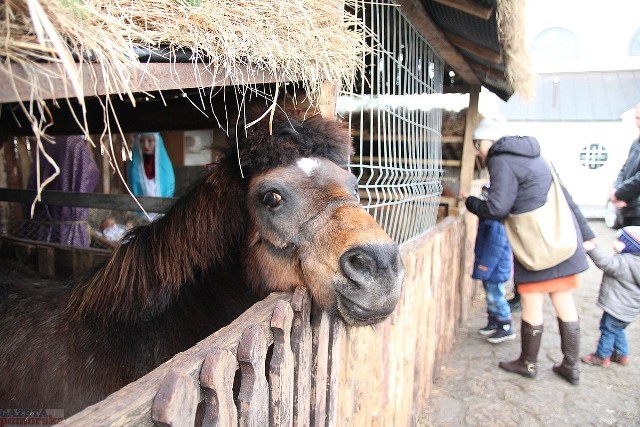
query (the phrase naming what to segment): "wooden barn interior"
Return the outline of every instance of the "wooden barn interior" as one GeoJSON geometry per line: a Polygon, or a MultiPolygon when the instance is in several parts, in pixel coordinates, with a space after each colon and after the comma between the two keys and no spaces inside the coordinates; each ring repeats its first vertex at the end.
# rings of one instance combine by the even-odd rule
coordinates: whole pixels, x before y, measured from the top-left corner
{"type": "MultiPolygon", "coordinates": [[[[138,211],[165,212],[205,171],[232,139],[248,103],[264,112],[275,102],[284,108],[315,110],[351,125],[356,149],[350,165],[360,179],[362,202],[400,245],[406,269],[402,298],[391,318],[373,328],[351,327],[314,308],[307,292],[276,293],[257,304],[231,324],[103,401],[63,421],[61,425],[194,425],[196,418],[220,425],[263,425],[265,419],[285,420],[290,425],[416,426],[442,361],[454,342],[457,328],[466,320],[476,285],[470,277],[477,221],[458,201],[457,192],[474,193],[487,175],[476,162],[471,133],[479,119],[478,102],[481,87],[506,100],[516,92],[526,97],[533,85],[523,38],[524,0],[410,0],[382,1],[374,8],[359,1],[315,0],[337,10],[335,21],[343,19],[343,8],[366,22],[382,8],[395,25],[375,27],[382,42],[393,40],[384,50],[401,45],[409,57],[412,43],[421,43],[429,52],[429,94],[469,93],[469,106],[457,113],[436,106],[421,113],[401,109],[389,116],[405,114],[425,132],[416,137],[429,149],[412,160],[431,175],[425,200],[396,216],[388,213],[396,208],[378,207],[372,195],[379,190],[366,185],[366,167],[391,155],[377,147],[385,116],[363,109],[337,113],[336,102],[346,93],[340,72],[352,73],[351,87],[364,87],[376,79],[349,63],[344,70],[313,75],[279,70],[285,61],[266,69],[250,62],[237,65],[232,74],[222,66],[214,69],[200,57],[196,63],[190,50],[173,53],[169,61],[154,49],[138,48],[138,61],[127,88],[108,83],[99,60],[75,60],[84,77],[82,90],[70,83],[69,70],[55,76],[61,65],[21,58],[21,63],[12,62],[15,53],[0,52],[0,252],[4,261],[17,262],[48,278],[67,278],[93,268],[108,259],[113,244],[100,235],[100,222],[108,215],[122,221],[141,221],[138,211]],[[90,135],[97,144],[89,145],[101,174],[95,191],[90,193],[60,192],[28,188],[35,144],[42,135],[90,135]],[[126,170],[126,142],[135,132],[160,131],[177,176],[175,198],[131,197],[116,170],[126,170]],[[29,239],[13,231],[29,221],[29,209],[39,193],[41,204],[89,208],[90,247],[78,247],[29,239]],[[276,390],[295,389],[293,400],[277,398],[276,390]],[[398,227],[397,221],[410,221],[410,226],[398,227]],[[396,41],[398,34],[406,34],[406,41],[396,41]],[[271,354],[286,354],[279,361],[271,354]]],[[[388,131],[384,144],[399,144],[398,134],[415,135],[399,125],[388,131]]],[[[350,92],[371,95],[375,91],[369,86],[350,92]]],[[[372,58],[373,50],[356,54],[355,58],[372,58]]],[[[311,51],[307,68],[315,61],[311,51]]],[[[364,60],[362,68],[376,62],[364,60]]],[[[383,84],[377,95],[386,94],[383,84]]]]}

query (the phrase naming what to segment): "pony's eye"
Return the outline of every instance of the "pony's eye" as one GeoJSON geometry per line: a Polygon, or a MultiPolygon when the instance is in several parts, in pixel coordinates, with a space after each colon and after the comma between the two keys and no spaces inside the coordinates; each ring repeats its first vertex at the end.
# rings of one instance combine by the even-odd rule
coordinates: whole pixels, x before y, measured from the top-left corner
{"type": "Polygon", "coordinates": [[[282,198],[282,196],[276,192],[270,192],[265,194],[262,201],[264,205],[265,205],[271,208],[275,208],[279,206],[281,202],[282,198]]]}

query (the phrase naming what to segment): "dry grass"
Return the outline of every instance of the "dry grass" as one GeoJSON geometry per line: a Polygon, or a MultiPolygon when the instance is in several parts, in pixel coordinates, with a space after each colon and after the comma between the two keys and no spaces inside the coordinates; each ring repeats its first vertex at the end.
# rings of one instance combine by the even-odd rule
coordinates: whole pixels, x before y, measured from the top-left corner
{"type": "Polygon", "coordinates": [[[82,91],[80,67],[74,58],[80,58],[80,62],[98,62],[104,71],[110,93],[129,93],[136,88],[131,76],[139,62],[132,48],[136,46],[153,49],[168,47],[170,61],[174,52],[185,48],[193,52],[192,61],[207,64],[214,71],[224,69],[233,78],[243,65],[274,73],[280,73],[287,81],[302,81],[309,93],[315,95],[324,81],[350,85],[356,70],[361,67],[362,51],[366,49],[359,22],[332,0],[253,0],[249,1],[197,0],[46,0],[5,0],[0,5],[0,15],[5,18],[0,34],[5,42],[0,48],[0,54],[13,64],[37,68],[36,61],[54,62],[60,65],[59,74],[69,79],[69,95],[82,98],[82,91]]]}
{"type": "Polygon", "coordinates": [[[530,59],[526,49],[525,36],[525,0],[497,0],[497,22],[499,39],[505,54],[506,77],[513,90],[524,99],[530,99],[534,93],[534,76],[531,70],[530,59]]]}

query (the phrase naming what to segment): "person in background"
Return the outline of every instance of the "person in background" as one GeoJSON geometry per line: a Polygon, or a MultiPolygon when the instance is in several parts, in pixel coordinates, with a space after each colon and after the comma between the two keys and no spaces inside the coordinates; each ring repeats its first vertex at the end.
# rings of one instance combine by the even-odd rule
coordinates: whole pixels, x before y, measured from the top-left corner
{"type": "MultiPolygon", "coordinates": [[[[99,180],[100,173],[91,150],[88,146],[84,136],[79,135],[55,136],[55,143],[44,143],[42,149],[47,155],[43,154],[41,150],[35,151],[27,188],[36,190],[44,182],[56,173],[56,167],[51,163],[51,159],[59,169],[59,175],[43,189],[47,191],[52,190],[67,192],[90,193],[95,191],[99,180]]],[[[23,224],[19,233],[20,237],[78,247],[89,247],[91,242],[88,221],[89,209],[81,207],[49,205],[38,203],[34,208],[32,217],[27,207],[27,216],[31,218],[23,224]]]]}
{"type": "MultiPolygon", "coordinates": [[[[495,344],[515,339],[516,335],[512,329],[510,307],[506,299],[505,283],[510,279],[512,272],[512,254],[504,226],[500,221],[494,219],[480,218],[479,222],[474,251],[475,255],[474,266],[472,275],[474,279],[481,280],[484,288],[487,307],[488,324],[477,332],[486,337],[488,342],[495,344]]],[[[486,200],[489,189],[489,184],[485,184],[482,188],[482,198],[486,200]]]]}
{"type": "MultiPolygon", "coordinates": [[[[622,226],[640,225],[640,137],[634,140],[631,145],[628,156],[617,177],[610,195],[610,200],[619,211],[622,218],[622,226]]],[[[640,102],[634,107],[635,115],[635,123],[640,131],[640,102]]]]}
{"type": "Polygon", "coordinates": [[[628,226],[619,230],[613,247],[615,254],[611,256],[606,255],[603,249],[596,245],[595,240],[584,242],[584,246],[595,265],[603,271],[603,275],[597,305],[604,310],[600,322],[600,328],[601,334],[595,352],[580,358],[585,364],[608,367],[612,361],[626,366],[629,359],[629,351],[625,329],[640,314],[640,226],[628,226]]]}
{"type": "MultiPolygon", "coordinates": [[[[522,306],[521,331],[521,354],[516,360],[499,363],[499,367],[509,372],[532,378],[537,375],[537,357],[543,333],[543,307],[545,296],[549,295],[557,315],[563,356],[563,361],[552,369],[555,373],[574,385],[579,384],[579,362],[580,322],[573,297],[573,289],[579,287],[579,274],[589,268],[582,242],[595,237],[586,220],[567,191],[562,188],[574,217],[578,244],[575,252],[570,258],[544,270],[530,272],[514,256],[514,282],[519,292],[522,306]]],[[[517,136],[508,134],[506,120],[500,116],[482,118],[474,132],[474,142],[480,162],[488,167],[492,187],[487,200],[471,196],[466,199],[466,208],[481,218],[502,220],[510,214],[517,214],[531,211],[544,205],[553,179],[549,163],[541,156],[540,144],[532,136],[517,136]]]]}
{"type": "Polygon", "coordinates": [[[136,135],[133,145],[132,154],[132,159],[128,166],[127,175],[127,182],[132,193],[137,196],[173,197],[175,188],[175,177],[173,167],[165,147],[160,133],[154,132],[144,132],[136,135]]]}

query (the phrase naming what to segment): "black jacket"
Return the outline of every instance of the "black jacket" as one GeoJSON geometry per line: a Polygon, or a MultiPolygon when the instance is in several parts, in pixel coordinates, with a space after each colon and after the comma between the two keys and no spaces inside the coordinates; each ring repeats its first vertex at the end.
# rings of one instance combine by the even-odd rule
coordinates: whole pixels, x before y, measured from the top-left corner
{"type": "MultiPolygon", "coordinates": [[[[488,152],[487,161],[491,183],[488,200],[484,201],[476,197],[469,197],[466,202],[467,209],[482,218],[490,218],[502,220],[511,213],[515,214],[532,211],[545,203],[552,181],[551,171],[548,163],[540,154],[540,147],[536,138],[525,136],[507,136],[497,141],[488,152]]],[[[526,270],[516,259],[514,263],[514,282],[518,284],[543,281],[573,275],[584,271],[589,267],[582,242],[595,237],[586,220],[568,192],[563,186],[564,193],[573,213],[578,241],[577,249],[573,256],[558,265],[545,270],[537,271],[526,270]]]]}
{"type": "Polygon", "coordinates": [[[624,217],[640,217],[640,138],[634,141],[631,145],[627,159],[619,173],[614,185],[616,189],[615,196],[619,199],[627,202],[627,207],[621,209],[620,213],[624,217]]]}

